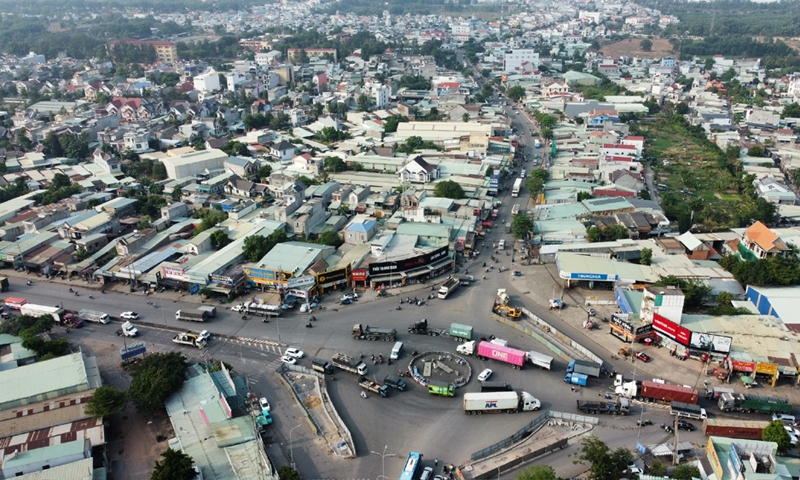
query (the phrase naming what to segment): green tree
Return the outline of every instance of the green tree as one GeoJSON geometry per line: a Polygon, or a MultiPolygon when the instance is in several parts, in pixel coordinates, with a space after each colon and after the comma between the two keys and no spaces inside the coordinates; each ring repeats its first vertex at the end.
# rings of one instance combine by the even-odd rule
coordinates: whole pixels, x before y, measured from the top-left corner
{"type": "Polygon", "coordinates": [[[434,196],[439,197],[453,199],[459,199],[464,198],[465,194],[461,185],[454,181],[446,180],[436,184],[434,191],[434,196]]]}
{"type": "Polygon", "coordinates": [[[612,452],[606,444],[593,435],[591,435],[582,439],[579,453],[575,463],[580,464],[590,464],[590,480],[616,480],[623,477],[628,465],[632,462],[633,458],[632,454],[627,450],[621,447],[612,452]]]}
{"type": "Polygon", "coordinates": [[[660,460],[655,460],[648,470],[648,475],[655,477],[663,477],[667,476],[667,468],[660,460]]]}
{"type": "Polygon", "coordinates": [[[507,97],[513,101],[517,102],[522,99],[525,95],[525,91],[523,87],[519,86],[513,86],[508,89],[506,93],[507,97]]]}
{"type": "Polygon", "coordinates": [[[684,294],[685,298],[684,302],[686,307],[693,309],[699,308],[707,297],[711,294],[712,290],[710,286],[698,280],[694,279],[688,280],[670,275],[670,276],[661,277],[654,285],[659,286],[677,286],[684,294]]]}
{"type": "Polygon", "coordinates": [[[193,480],[195,476],[192,457],[180,451],[168,447],[167,450],[161,454],[162,459],[155,462],[155,468],[151,476],[151,480],[193,480]]]}
{"type": "Polygon", "coordinates": [[[470,117],[469,113],[464,113],[462,116],[462,122],[466,123],[470,121],[470,117]]]}
{"type": "Polygon", "coordinates": [[[726,306],[730,306],[732,301],[734,300],[734,296],[731,292],[724,291],[717,294],[716,301],[721,305],[726,306]]]}
{"type": "Polygon", "coordinates": [[[763,147],[759,146],[755,145],[757,146],[750,147],[748,150],[748,155],[754,157],[764,157],[765,152],[763,147]]]}
{"type": "Polygon", "coordinates": [[[577,202],[581,202],[585,200],[592,199],[595,197],[589,192],[585,191],[579,191],[577,195],[577,202]]]}
{"type": "Polygon", "coordinates": [[[641,252],[640,257],[639,263],[642,265],[650,266],[652,262],[653,250],[649,248],[643,248],[641,252]]]}
{"type": "Polygon", "coordinates": [[[603,233],[601,229],[596,226],[592,226],[586,229],[586,238],[588,242],[592,243],[601,241],[603,237],[603,233]]]}
{"type": "Polygon", "coordinates": [[[278,475],[281,480],[300,480],[299,473],[289,465],[282,465],[278,470],[278,475]]]}
{"type": "Polygon", "coordinates": [[[113,386],[103,386],[96,389],[92,397],[87,403],[85,412],[95,418],[106,417],[123,410],[128,401],[126,392],[120,390],[113,386]]]}
{"type": "Polygon", "coordinates": [[[511,227],[512,234],[515,239],[526,239],[533,231],[533,221],[525,214],[518,214],[513,217],[511,227]]]}
{"type": "Polygon", "coordinates": [[[333,156],[325,157],[323,160],[325,170],[332,173],[342,172],[347,170],[347,166],[345,162],[341,158],[333,156]]]}
{"type": "Polygon", "coordinates": [[[255,235],[249,236],[245,238],[243,246],[243,252],[246,258],[250,262],[257,262],[269,252],[276,244],[281,243],[287,240],[286,232],[282,231],[275,231],[267,236],[255,235]]]}
{"type": "Polygon", "coordinates": [[[800,118],[800,104],[796,103],[790,103],[785,106],[781,114],[781,118],[800,118]]]}
{"type": "Polygon", "coordinates": [[[630,232],[627,227],[620,224],[615,224],[605,228],[604,235],[607,239],[612,240],[626,239],[630,238],[630,232]]]}
{"type": "Polygon", "coordinates": [[[318,239],[317,243],[325,245],[337,247],[341,245],[343,242],[339,236],[335,231],[326,231],[321,234],[318,239]]]}
{"type": "Polygon", "coordinates": [[[683,102],[679,102],[676,106],[674,111],[678,114],[683,115],[689,113],[689,107],[687,103],[683,102]]]}
{"type": "Polygon", "coordinates": [[[559,478],[552,467],[548,465],[535,465],[527,468],[517,475],[516,480],[559,480],[559,478]]]}
{"type": "Polygon", "coordinates": [[[181,199],[182,195],[182,187],[178,186],[176,188],[175,186],[171,194],[172,199],[178,201],[181,199]]]}
{"type": "Polygon", "coordinates": [[[61,173],[55,173],[51,181],[51,187],[55,189],[63,188],[71,186],[72,181],[68,176],[61,173]]]}
{"type": "Polygon", "coordinates": [[[399,123],[408,122],[409,118],[405,116],[401,115],[393,115],[385,120],[383,125],[385,133],[393,133],[397,131],[399,123]]]}
{"type": "Polygon", "coordinates": [[[650,52],[652,49],[653,43],[650,39],[644,38],[639,44],[641,49],[646,52],[650,52]]]}
{"type": "Polygon", "coordinates": [[[541,130],[540,134],[543,139],[548,140],[552,140],[553,138],[553,131],[552,129],[547,127],[543,127],[541,130]]]}
{"type": "Polygon", "coordinates": [[[63,148],[61,145],[59,137],[55,132],[51,131],[42,142],[45,147],[48,148],[49,152],[52,157],[64,157],[64,152],[63,148]]]}
{"type": "Polygon", "coordinates": [[[676,467],[673,471],[671,477],[674,480],[691,480],[694,478],[702,478],[699,470],[696,466],[688,464],[683,464],[676,467]]]}
{"type": "Polygon", "coordinates": [[[198,290],[198,294],[206,298],[210,298],[213,294],[214,293],[212,289],[206,286],[198,290]]]}
{"type": "Polygon", "coordinates": [[[232,240],[228,236],[225,230],[215,230],[210,236],[212,246],[216,251],[228,245],[232,240]]]}
{"type": "Polygon", "coordinates": [[[224,145],[221,149],[225,153],[230,156],[238,156],[249,157],[250,155],[247,145],[243,143],[236,141],[230,141],[224,145]]]}
{"type": "Polygon", "coordinates": [[[153,163],[152,172],[152,176],[155,181],[165,180],[168,176],[166,167],[163,163],[159,162],[153,163]]]}
{"type": "Polygon", "coordinates": [[[166,354],[156,353],[144,357],[142,361],[134,366],[133,377],[128,393],[131,400],[136,404],[137,410],[152,413],[162,408],[165,400],[182,386],[185,379],[184,375],[186,364],[182,354],[178,352],[171,352],[166,354]]]}
{"type": "Polygon", "coordinates": [[[270,176],[272,172],[272,168],[269,164],[265,164],[258,169],[256,176],[257,176],[259,180],[262,180],[269,177],[270,176]]]}
{"type": "Polygon", "coordinates": [[[375,105],[374,99],[369,95],[365,93],[361,93],[357,98],[357,102],[358,108],[361,111],[367,112],[371,110],[375,105]]]}
{"type": "Polygon", "coordinates": [[[785,454],[791,447],[791,439],[782,422],[778,421],[773,421],[762,431],[762,440],[776,443],[778,447],[777,448],[779,454],[785,454]]]}

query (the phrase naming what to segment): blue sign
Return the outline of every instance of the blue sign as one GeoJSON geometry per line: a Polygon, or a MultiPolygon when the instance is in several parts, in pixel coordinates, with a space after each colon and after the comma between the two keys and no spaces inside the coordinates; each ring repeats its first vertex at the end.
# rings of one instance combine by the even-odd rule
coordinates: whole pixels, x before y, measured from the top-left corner
{"type": "Polygon", "coordinates": [[[616,281],[618,276],[614,275],[600,274],[585,273],[570,273],[570,280],[582,280],[605,281],[616,281]]]}
{"type": "Polygon", "coordinates": [[[138,355],[143,355],[146,351],[146,347],[145,342],[142,341],[127,347],[127,349],[124,348],[120,349],[120,355],[122,360],[126,360],[134,357],[138,355]]]}
{"type": "Polygon", "coordinates": [[[200,286],[199,284],[194,284],[191,288],[190,290],[190,294],[193,295],[197,294],[200,290],[200,286]]]}
{"type": "Polygon", "coordinates": [[[636,448],[641,454],[645,454],[646,452],[646,448],[642,445],[639,443],[637,443],[636,448]]]}

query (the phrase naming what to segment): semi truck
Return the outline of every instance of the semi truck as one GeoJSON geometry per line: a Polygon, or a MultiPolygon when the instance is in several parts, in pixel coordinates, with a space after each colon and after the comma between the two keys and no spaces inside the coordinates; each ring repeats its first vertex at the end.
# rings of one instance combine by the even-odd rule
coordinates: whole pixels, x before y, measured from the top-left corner
{"type": "Polygon", "coordinates": [[[735,393],[732,388],[720,387],[710,387],[706,388],[705,399],[717,399],[724,393],[734,394],[735,393]]]}
{"type": "Polygon", "coordinates": [[[464,412],[469,415],[479,415],[485,413],[514,413],[526,411],[535,411],[541,409],[541,402],[530,394],[526,392],[505,391],[507,392],[464,393],[463,404],[464,412]]]}
{"type": "Polygon", "coordinates": [[[707,436],[717,436],[756,440],[762,440],[762,436],[763,430],[772,422],[766,421],[742,420],[719,418],[710,419],[708,418],[703,420],[702,431],[707,436]]]}
{"type": "Polygon", "coordinates": [[[455,389],[454,385],[446,382],[439,382],[434,380],[430,380],[428,386],[428,391],[430,394],[449,397],[453,397],[455,394],[455,389]]]}
{"type": "Polygon", "coordinates": [[[408,332],[415,334],[426,334],[432,336],[437,336],[450,337],[457,341],[470,341],[472,338],[473,328],[472,326],[456,323],[452,323],[448,330],[442,329],[432,328],[428,326],[427,319],[421,319],[408,327],[408,332]]]}
{"type": "Polygon", "coordinates": [[[79,317],[85,321],[94,322],[104,324],[108,324],[110,320],[109,316],[103,312],[85,309],[79,310],[79,317]]]}
{"type": "Polygon", "coordinates": [[[208,312],[204,310],[196,309],[198,310],[180,310],[176,311],[175,318],[177,320],[186,321],[201,322],[205,322],[208,316],[208,312]]]}
{"type": "Polygon", "coordinates": [[[460,280],[452,276],[449,276],[444,283],[440,288],[437,295],[439,299],[445,299],[461,285],[460,280]]]}
{"type": "Polygon", "coordinates": [[[173,342],[179,344],[190,346],[198,348],[204,348],[207,343],[207,336],[194,334],[190,332],[178,333],[173,339],[173,342]]]}
{"type": "Polygon", "coordinates": [[[790,414],[793,407],[787,400],[781,398],[757,395],[724,393],[719,397],[718,404],[718,408],[723,412],[735,411],[747,413],[781,413],[790,414]]]}
{"type": "Polygon", "coordinates": [[[359,386],[364,389],[378,394],[382,397],[386,398],[389,394],[389,387],[386,385],[382,385],[365,377],[361,377],[358,382],[359,386]]]}
{"type": "Polygon", "coordinates": [[[526,358],[531,365],[536,366],[543,369],[551,370],[552,366],[553,358],[535,351],[528,351],[526,354],[526,358]]]}
{"type": "Polygon", "coordinates": [[[400,391],[405,391],[406,387],[406,383],[400,377],[396,375],[387,375],[384,379],[384,384],[392,388],[396,389],[400,391]]]}
{"type": "Polygon", "coordinates": [[[700,420],[707,418],[706,410],[698,405],[674,401],[671,404],[670,414],[679,417],[700,420]]]}
{"type": "Polygon", "coordinates": [[[567,373],[564,378],[564,382],[572,384],[572,385],[587,386],[588,376],[584,374],[578,373],[567,373]]]}
{"type": "Polygon", "coordinates": [[[566,373],[581,373],[590,376],[598,378],[603,364],[579,360],[572,360],[567,367],[566,373]]]}
{"type": "Polygon", "coordinates": [[[367,371],[367,366],[358,359],[341,353],[337,353],[332,358],[332,362],[334,366],[342,370],[362,376],[366,375],[367,371]]]}
{"type": "Polygon", "coordinates": [[[641,382],[636,381],[624,382],[616,386],[615,393],[618,395],[643,401],[669,404],[674,401],[689,404],[696,404],[698,399],[698,391],[693,387],[674,385],[646,380],[641,382]]]}
{"type": "Polygon", "coordinates": [[[505,346],[489,342],[482,341],[476,345],[476,341],[471,341],[457,346],[457,353],[468,355],[474,355],[479,359],[493,359],[510,365],[515,369],[522,369],[526,360],[526,352],[505,346]]]}
{"type": "Polygon", "coordinates": [[[394,341],[397,333],[395,329],[391,328],[385,328],[371,327],[367,325],[355,324],[351,333],[352,338],[357,339],[371,340],[394,341]]]}
{"type": "Polygon", "coordinates": [[[37,305],[28,303],[24,303],[19,308],[21,315],[26,315],[35,317],[44,316],[49,316],[53,318],[55,322],[61,323],[61,318],[64,313],[62,308],[42,305],[37,305]]]}
{"type": "Polygon", "coordinates": [[[624,415],[628,415],[630,412],[630,403],[628,399],[624,398],[618,398],[617,400],[607,401],[589,401],[577,400],[577,409],[582,412],[590,414],[601,414],[624,415]]]}

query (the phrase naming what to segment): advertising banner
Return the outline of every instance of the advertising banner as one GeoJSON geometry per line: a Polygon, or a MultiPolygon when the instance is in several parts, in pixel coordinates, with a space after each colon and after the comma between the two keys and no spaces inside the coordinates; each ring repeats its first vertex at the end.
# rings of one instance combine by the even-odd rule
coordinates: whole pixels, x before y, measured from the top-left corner
{"type": "Polygon", "coordinates": [[[251,280],[258,281],[265,281],[263,280],[274,281],[276,278],[276,272],[273,270],[269,270],[261,268],[257,268],[245,267],[244,272],[251,280]]]}
{"type": "Polygon", "coordinates": [[[311,285],[315,284],[316,280],[314,276],[308,275],[303,277],[293,278],[287,282],[287,288],[297,288],[303,286],[311,285]]]}
{"type": "Polygon", "coordinates": [[[369,272],[370,276],[383,275],[391,273],[397,273],[402,272],[430,264],[448,257],[449,251],[449,246],[445,246],[428,253],[412,258],[389,262],[373,263],[369,265],[369,272]]]}
{"type": "Polygon", "coordinates": [[[213,283],[229,286],[232,286],[234,282],[232,278],[228,276],[210,274],[209,277],[210,282],[213,283]]]}
{"type": "Polygon", "coordinates": [[[673,322],[658,314],[654,314],[653,328],[660,333],[684,346],[688,346],[691,338],[691,332],[685,328],[673,322]]]}
{"type": "Polygon", "coordinates": [[[721,336],[703,333],[693,332],[691,337],[689,346],[695,349],[720,353],[729,353],[730,351],[732,341],[732,337],[721,336]]]}
{"type": "Polygon", "coordinates": [[[761,362],[757,362],[755,369],[756,373],[772,375],[774,376],[777,372],[779,366],[776,364],[761,362]]]}
{"type": "Polygon", "coordinates": [[[341,281],[345,281],[350,277],[351,267],[348,265],[347,267],[335,270],[328,271],[317,275],[316,278],[317,283],[321,285],[335,283],[341,281]]]}
{"type": "Polygon", "coordinates": [[[162,266],[161,268],[163,277],[165,278],[181,280],[183,278],[185,271],[183,268],[172,267],[168,266],[162,266]]]}
{"type": "Polygon", "coordinates": [[[352,270],[352,279],[355,281],[366,281],[367,277],[367,270],[365,269],[354,269],[356,270],[352,270]]]}
{"type": "Polygon", "coordinates": [[[756,366],[755,362],[750,362],[737,360],[733,360],[732,365],[733,363],[733,370],[743,372],[751,373],[755,371],[756,366]]]}

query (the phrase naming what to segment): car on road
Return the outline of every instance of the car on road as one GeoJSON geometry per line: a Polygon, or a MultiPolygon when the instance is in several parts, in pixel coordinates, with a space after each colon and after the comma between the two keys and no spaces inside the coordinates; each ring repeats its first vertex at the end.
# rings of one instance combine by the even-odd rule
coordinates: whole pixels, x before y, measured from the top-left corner
{"type": "Polygon", "coordinates": [[[261,397],[259,400],[260,407],[263,412],[270,412],[271,408],[271,407],[266,397],[261,397]]]}
{"type": "Polygon", "coordinates": [[[296,364],[296,358],[286,355],[285,355],[280,358],[281,362],[291,365],[292,365],[296,364]]]}
{"type": "Polygon", "coordinates": [[[639,360],[646,363],[650,361],[650,357],[644,353],[642,352],[637,352],[633,355],[639,360]]]}
{"type": "Polygon", "coordinates": [[[14,317],[15,316],[7,312],[3,311],[1,315],[0,313],[0,317],[4,319],[9,319],[14,317]]]}
{"type": "Polygon", "coordinates": [[[491,376],[493,372],[491,369],[485,369],[477,376],[478,380],[482,382],[488,380],[491,376]]]}
{"type": "Polygon", "coordinates": [[[681,430],[691,431],[695,431],[696,429],[695,425],[684,420],[678,420],[678,429],[681,430]]]}
{"type": "Polygon", "coordinates": [[[287,348],[284,354],[291,357],[299,359],[304,357],[304,353],[303,351],[296,348],[287,348]]]}
{"type": "Polygon", "coordinates": [[[796,420],[796,419],[793,415],[785,414],[773,414],[772,419],[772,421],[780,421],[785,424],[795,424],[796,420]]]}
{"type": "Polygon", "coordinates": [[[245,307],[243,304],[239,304],[232,307],[231,308],[232,311],[237,312],[241,312],[245,311],[245,307]]]}
{"type": "Polygon", "coordinates": [[[432,467],[425,467],[422,472],[420,476],[420,480],[430,480],[433,475],[433,471],[432,467]]]}
{"type": "Polygon", "coordinates": [[[134,320],[138,319],[139,315],[135,312],[131,311],[126,311],[128,312],[122,312],[120,315],[121,318],[128,320],[134,320]]]}

